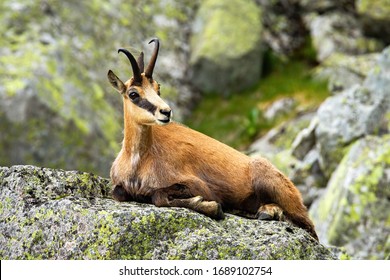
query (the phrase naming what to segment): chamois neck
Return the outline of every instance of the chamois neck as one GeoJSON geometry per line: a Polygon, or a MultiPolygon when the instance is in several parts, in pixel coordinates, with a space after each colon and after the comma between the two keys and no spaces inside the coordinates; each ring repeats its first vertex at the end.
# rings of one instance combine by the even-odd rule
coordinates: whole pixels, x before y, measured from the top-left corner
{"type": "Polygon", "coordinates": [[[126,153],[130,154],[134,153],[138,153],[141,155],[145,153],[148,149],[152,140],[152,126],[141,125],[133,121],[130,116],[125,114],[124,123],[124,138],[122,148],[126,153]]]}

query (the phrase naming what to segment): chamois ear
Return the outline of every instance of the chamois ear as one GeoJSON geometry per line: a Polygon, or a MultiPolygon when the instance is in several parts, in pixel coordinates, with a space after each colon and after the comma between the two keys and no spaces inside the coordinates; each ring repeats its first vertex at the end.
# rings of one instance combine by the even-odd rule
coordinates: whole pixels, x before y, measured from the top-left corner
{"type": "Polygon", "coordinates": [[[122,81],[110,70],[109,70],[107,75],[108,79],[111,84],[118,92],[122,94],[125,93],[126,89],[126,87],[122,81]]]}

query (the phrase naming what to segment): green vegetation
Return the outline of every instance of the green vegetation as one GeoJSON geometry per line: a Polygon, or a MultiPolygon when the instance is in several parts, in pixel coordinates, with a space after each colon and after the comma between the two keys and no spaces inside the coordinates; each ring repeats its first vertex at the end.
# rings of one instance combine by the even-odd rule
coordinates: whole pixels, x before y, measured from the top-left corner
{"type": "Polygon", "coordinates": [[[317,107],[328,95],[327,85],[326,81],[319,81],[314,79],[310,74],[313,67],[311,49],[306,47],[302,54],[288,61],[283,61],[270,53],[266,54],[264,65],[264,76],[257,86],[244,92],[233,94],[230,97],[226,98],[216,94],[206,94],[202,101],[198,105],[190,119],[186,122],[189,126],[234,147],[242,150],[246,148],[256,136],[263,134],[272,127],[284,120],[295,115],[297,110],[309,110],[317,107]],[[272,121],[267,121],[263,116],[264,109],[273,102],[283,97],[292,97],[297,100],[298,105],[295,111],[288,116],[272,121]]]}

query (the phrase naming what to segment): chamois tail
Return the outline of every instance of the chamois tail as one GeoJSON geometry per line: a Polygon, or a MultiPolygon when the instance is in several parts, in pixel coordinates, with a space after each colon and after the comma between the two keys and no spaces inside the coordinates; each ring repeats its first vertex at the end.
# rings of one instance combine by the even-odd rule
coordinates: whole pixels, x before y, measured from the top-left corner
{"type": "Polygon", "coordinates": [[[283,211],[283,215],[293,224],[305,230],[318,241],[318,237],[315,230],[313,222],[309,218],[306,206],[303,203],[302,197],[299,191],[291,181],[271,164],[270,162],[264,159],[257,159],[252,162],[252,181],[260,206],[273,203],[278,205],[283,211]]]}

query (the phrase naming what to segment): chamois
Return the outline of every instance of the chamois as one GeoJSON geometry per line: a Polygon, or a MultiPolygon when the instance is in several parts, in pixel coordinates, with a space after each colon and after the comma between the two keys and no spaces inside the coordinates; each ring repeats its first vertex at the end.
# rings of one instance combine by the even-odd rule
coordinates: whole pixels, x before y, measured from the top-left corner
{"type": "Polygon", "coordinates": [[[156,44],[145,72],[143,52],[136,60],[128,50],[124,49],[117,50],[127,55],[134,75],[124,83],[109,69],[108,74],[109,83],[123,96],[124,124],[124,138],[121,150],[112,165],[110,174],[113,185],[112,196],[119,201],[134,201],[151,203],[159,207],[185,207],[216,219],[224,218],[224,211],[235,211],[249,217],[267,220],[286,220],[306,230],[318,241],[318,238],[299,191],[292,182],[264,158],[254,159],[214,139],[171,120],[172,110],[160,96],[160,86],[152,77],[159,50],[159,39],[154,39],[149,42],[156,44]]]}

